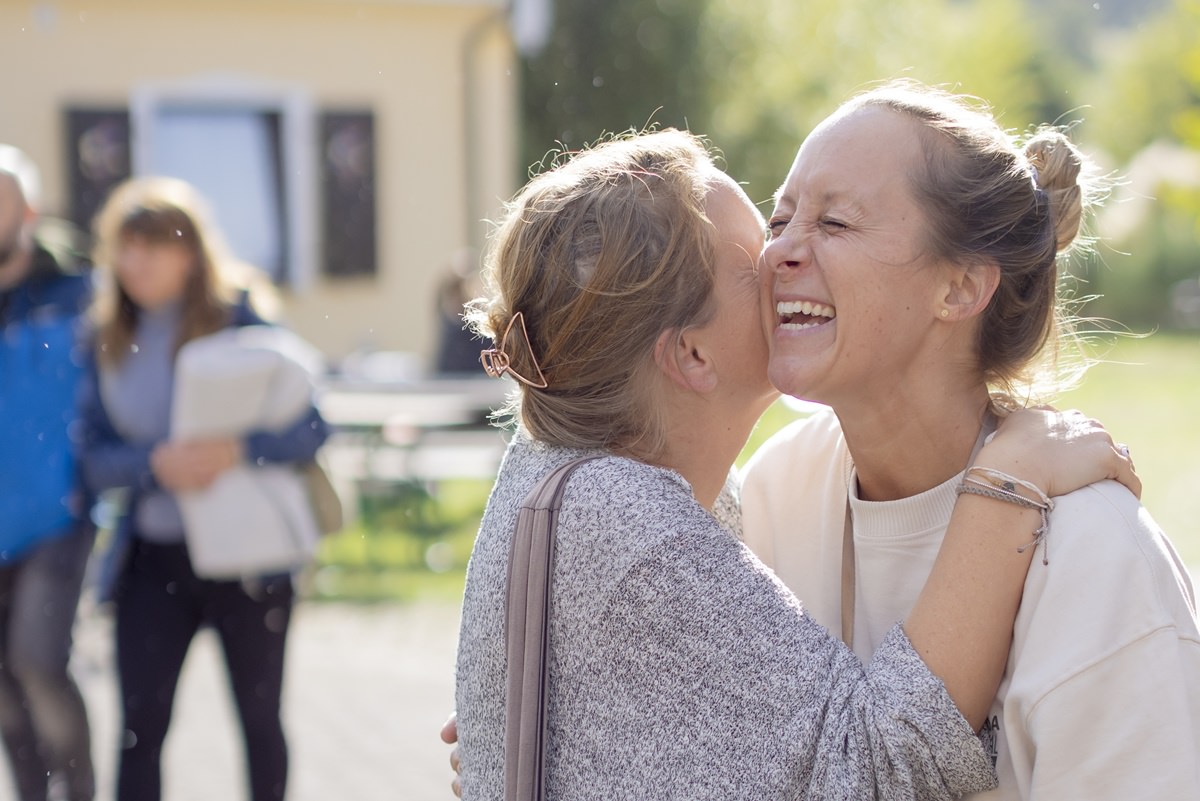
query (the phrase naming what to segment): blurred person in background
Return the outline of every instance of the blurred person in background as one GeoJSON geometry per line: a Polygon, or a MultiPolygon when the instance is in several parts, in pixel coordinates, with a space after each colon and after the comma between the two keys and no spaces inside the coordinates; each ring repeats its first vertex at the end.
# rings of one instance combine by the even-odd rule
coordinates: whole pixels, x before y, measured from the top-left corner
{"type": "Polygon", "coordinates": [[[80,482],[71,438],[81,371],[80,324],[91,295],[90,277],[81,272],[81,262],[68,248],[52,242],[38,224],[39,174],[29,157],[15,147],[0,144],[0,417],[5,421],[0,443],[0,730],[20,801],[44,801],[52,784],[56,796],[83,801],[95,795],[88,720],[83,699],[68,670],[76,610],[94,534],[80,482]]]}
{"type": "Polygon", "coordinates": [[[252,269],[230,258],[209,219],[203,201],[189,184],[169,178],[132,179],[116,189],[96,217],[94,260],[103,282],[96,302],[94,364],[85,383],[83,464],[86,481],[92,489],[129,488],[129,500],[113,538],[107,591],[116,601],[116,638],[123,731],[116,795],[117,801],[157,801],[162,795],[161,757],[179,674],[191,641],[201,625],[213,626],[222,644],[228,675],[242,726],[251,800],[283,799],[288,775],[288,752],[280,715],[286,637],[293,604],[293,584],[288,573],[227,580],[197,577],[190,561],[177,493],[207,488],[222,472],[238,464],[299,463],[313,459],[328,430],[315,407],[285,431],[259,431],[245,437],[169,440],[175,355],[183,344],[226,328],[264,323],[255,305],[267,289],[251,281],[252,269]]]}
{"type": "Polygon", "coordinates": [[[473,249],[463,248],[452,254],[438,281],[437,292],[438,341],[435,368],[437,375],[480,376],[479,354],[482,340],[470,329],[464,319],[465,304],[477,296],[480,284],[477,257],[473,249]]]}

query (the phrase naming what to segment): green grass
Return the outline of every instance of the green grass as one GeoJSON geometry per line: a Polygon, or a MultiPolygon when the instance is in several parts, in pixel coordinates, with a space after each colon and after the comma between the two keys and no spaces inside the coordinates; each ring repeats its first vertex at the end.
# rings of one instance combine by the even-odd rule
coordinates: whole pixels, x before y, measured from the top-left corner
{"type": "Polygon", "coordinates": [[[410,483],[383,488],[360,502],[358,518],[345,530],[321,541],[315,565],[303,581],[306,596],[316,599],[409,601],[419,599],[456,600],[461,597],[466,567],[492,481],[452,480],[428,486],[410,483]]]}
{"type": "MultiPolygon", "coordinates": [[[[1118,338],[1097,356],[1104,360],[1091,369],[1081,387],[1060,398],[1059,407],[1075,407],[1101,420],[1116,439],[1130,445],[1144,487],[1142,500],[1179,550],[1186,565],[1200,567],[1200,461],[1200,337],[1159,334],[1144,339],[1118,338]]],[[[466,566],[491,481],[464,480],[442,482],[435,487],[402,486],[361,509],[365,513],[349,530],[322,541],[317,563],[305,582],[308,597],[364,600],[460,599],[466,566]]],[[[774,404],[764,416],[740,458],[739,464],[773,433],[799,415],[781,403],[774,404]]]]}
{"type": "Polygon", "coordinates": [[[1200,443],[1200,340],[1199,336],[1157,334],[1143,339],[1118,338],[1102,356],[1105,361],[1092,367],[1081,387],[1063,396],[1058,405],[1072,406],[1103,422],[1115,439],[1128,444],[1138,473],[1144,484],[1142,501],[1175,545],[1187,566],[1200,567],[1200,443]]]}

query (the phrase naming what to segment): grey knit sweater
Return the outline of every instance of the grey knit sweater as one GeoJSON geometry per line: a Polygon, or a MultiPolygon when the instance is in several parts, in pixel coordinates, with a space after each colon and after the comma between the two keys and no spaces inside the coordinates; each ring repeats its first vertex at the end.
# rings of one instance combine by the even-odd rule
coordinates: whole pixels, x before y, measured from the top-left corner
{"type": "MultiPolygon", "coordinates": [[[[804,614],[799,601],[735,537],[696,502],[686,481],[674,472],[611,455],[581,466],[568,481],[559,522],[549,654],[547,789],[550,799],[946,799],[995,786],[990,761],[940,683],[925,667],[897,625],[866,668],[842,644],[804,614]]],[[[507,558],[519,504],[543,475],[584,452],[546,446],[518,434],[510,445],[484,515],[468,571],[459,644],[456,692],[464,801],[503,798],[506,659],[504,629],[507,558]]]]}

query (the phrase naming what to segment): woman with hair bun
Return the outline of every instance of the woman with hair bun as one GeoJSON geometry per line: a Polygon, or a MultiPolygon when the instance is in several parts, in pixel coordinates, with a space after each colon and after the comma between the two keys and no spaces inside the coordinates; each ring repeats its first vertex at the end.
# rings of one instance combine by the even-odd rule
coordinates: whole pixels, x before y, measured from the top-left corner
{"type": "MultiPolygon", "coordinates": [[[[1084,157],[1062,132],[1042,129],[1021,142],[1002,131],[989,114],[963,98],[906,82],[876,88],[848,101],[805,140],[774,205],[764,257],[764,306],[771,382],[784,393],[833,407],[779,433],[755,455],[745,474],[742,499],[746,542],[800,598],[817,621],[841,633],[862,660],[872,659],[896,620],[912,619],[910,611],[938,558],[957,497],[1037,510],[1049,525],[1030,541],[1038,554],[1025,582],[1004,678],[980,734],[999,775],[999,790],[978,797],[1012,799],[1200,799],[1200,646],[1194,590],[1176,552],[1133,493],[1114,481],[1101,482],[1058,497],[983,464],[980,448],[997,423],[1039,399],[1038,388],[1052,387],[1059,337],[1069,334],[1058,291],[1060,257],[1081,245],[1081,222],[1098,192],[1084,157]]],[[[996,581],[965,577],[978,597],[1008,604],[996,581]]]]}

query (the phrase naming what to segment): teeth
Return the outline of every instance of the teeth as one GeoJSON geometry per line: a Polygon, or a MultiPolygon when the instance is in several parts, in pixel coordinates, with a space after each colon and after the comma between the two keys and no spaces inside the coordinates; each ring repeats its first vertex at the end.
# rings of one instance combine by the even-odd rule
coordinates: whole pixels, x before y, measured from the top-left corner
{"type": "MultiPolygon", "coordinates": [[[[792,315],[799,313],[810,316],[832,318],[837,317],[834,308],[824,304],[806,301],[777,302],[777,314],[781,316],[792,315]]],[[[807,325],[814,325],[817,323],[811,323],[807,325]]]]}

